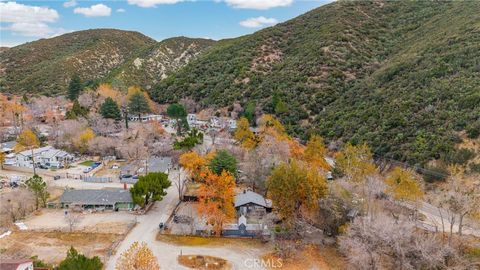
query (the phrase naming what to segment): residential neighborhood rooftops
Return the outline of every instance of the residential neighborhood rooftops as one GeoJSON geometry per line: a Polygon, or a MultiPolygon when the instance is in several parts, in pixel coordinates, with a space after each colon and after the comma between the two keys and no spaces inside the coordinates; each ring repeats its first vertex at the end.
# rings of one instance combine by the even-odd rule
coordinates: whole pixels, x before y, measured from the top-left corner
{"type": "Polygon", "coordinates": [[[28,264],[32,265],[33,261],[30,259],[1,259],[0,262],[0,269],[3,270],[17,270],[19,266],[24,265],[28,265],[28,264]]]}
{"type": "Polygon", "coordinates": [[[132,203],[133,201],[129,190],[116,189],[114,190],[66,190],[60,198],[60,203],[73,204],[87,204],[108,205],[112,205],[119,202],[126,203],[132,203]]]}
{"type": "Polygon", "coordinates": [[[243,191],[245,192],[236,195],[235,198],[235,207],[238,207],[251,203],[267,208],[271,208],[272,204],[271,200],[267,199],[266,199],[261,195],[255,192],[251,191],[243,191]]]}
{"type": "Polygon", "coordinates": [[[10,141],[6,142],[0,143],[0,152],[6,152],[13,151],[14,147],[16,143],[16,141],[10,141]]]}

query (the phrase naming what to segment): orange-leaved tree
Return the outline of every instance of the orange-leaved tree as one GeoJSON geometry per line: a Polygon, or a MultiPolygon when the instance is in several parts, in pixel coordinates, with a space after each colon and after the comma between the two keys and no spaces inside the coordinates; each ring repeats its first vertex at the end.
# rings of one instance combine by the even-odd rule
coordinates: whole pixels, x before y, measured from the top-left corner
{"type": "Polygon", "coordinates": [[[219,176],[208,169],[204,169],[201,174],[204,181],[198,190],[198,197],[199,201],[197,209],[199,214],[205,217],[208,224],[213,226],[214,231],[217,236],[221,235],[223,224],[227,222],[235,217],[234,198],[235,193],[234,190],[236,186],[234,176],[224,170],[219,176]]]}
{"type": "Polygon", "coordinates": [[[243,147],[247,149],[251,149],[255,148],[257,144],[257,140],[255,135],[250,129],[250,127],[248,119],[244,117],[241,117],[237,122],[237,128],[234,134],[234,138],[239,142],[240,142],[243,147]]]}
{"type": "Polygon", "coordinates": [[[326,195],[328,189],[326,181],[324,177],[319,171],[310,169],[300,162],[292,159],[290,163],[283,163],[275,168],[267,180],[268,197],[271,198],[276,210],[280,215],[284,221],[286,226],[290,228],[295,227],[296,222],[303,217],[308,217],[312,215],[318,207],[318,200],[326,195]]]}
{"type": "Polygon", "coordinates": [[[160,268],[157,259],[152,252],[145,242],[140,243],[134,242],[129,248],[129,249],[122,253],[120,257],[117,262],[115,269],[120,270],[159,270],[160,268]]]}
{"type": "Polygon", "coordinates": [[[24,151],[25,150],[29,150],[31,151],[33,170],[34,174],[36,174],[35,163],[34,149],[39,147],[40,146],[40,142],[37,136],[32,130],[28,129],[24,129],[19,135],[17,139],[15,147],[14,147],[16,152],[24,151]]]}
{"type": "Polygon", "coordinates": [[[275,137],[280,140],[286,140],[290,138],[286,132],[285,128],[279,120],[272,115],[268,114],[264,114],[260,119],[259,122],[259,126],[260,134],[262,137],[266,135],[271,135],[275,137]]]}
{"type": "Polygon", "coordinates": [[[339,170],[346,176],[348,180],[355,182],[363,182],[366,176],[371,175],[377,173],[377,169],[373,161],[373,155],[369,147],[365,144],[355,146],[349,143],[343,147],[341,152],[337,153],[336,158],[336,165],[339,170]]]}
{"type": "Polygon", "coordinates": [[[83,132],[79,134],[77,138],[75,139],[74,144],[79,151],[79,152],[83,154],[84,153],[87,151],[89,142],[94,138],[95,138],[95,134],[93,130],[89,128],[88,128],[83,131],[83,132]]]}
{"type": "Polygon", "coordinates": [[[414,173],[408,170],[403,169],[399,167],[395,167],[387,176],[385,181],[388,186],[387,191],[392,194],[395,199],[402,200],[417,201],[423,197],[423,193],[422,188],[419,182],[415,178],[414,173]]]}
{"type": "Polygon", "coordinates": [[[331,169],[330,165],[326,162],[325,158],[327,154],[327,150],[323,140],[320,136],[316,135],[312,135],[306,145],[303,155],[303,160],[313,167],[318,169],[329,170],[331,169]]]}
{"type": "Polygon", "coordinates": [[[210,161],[215,155],[214,151],[209,152],[206,156],[203,156],[194,151],[189,152],[185,153],[180,156],[179,161],[180,165],[188,172],[190,176],[194,181],[198,181],[202,180],[201,175],[202,170],[208,165],[210,161]]]}

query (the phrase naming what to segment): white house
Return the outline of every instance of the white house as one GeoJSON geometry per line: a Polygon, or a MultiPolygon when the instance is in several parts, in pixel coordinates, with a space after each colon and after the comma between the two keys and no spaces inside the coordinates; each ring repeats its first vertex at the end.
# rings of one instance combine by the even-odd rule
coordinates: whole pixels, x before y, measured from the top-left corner
{"type": "Polygon", "coordinates": [[[5,157],[4,165],[15,165],[16,163],[14,149],[14,147],[16,143],[15,141],[10,141],[8,142],[0,143],[0,153],[5,153],[6,156],[5,157]]]}
{"type": "Polygon", "coordinates": [[[34,159],[37,166],[42,166],[56,168],[60,168],[65,166],[65,165],[73,160],[73,156],[70,154],[62,150],[56,149],[50,146],[46,146],[41,148],[33,149],[33,154],[34,158],[32,159],[32,150],[26,150],[21,152],[16,155],[16,166],[32,168],[33,166],[33,159],[34,159]]]}
{"type": "Polygon", "coordinates": [[[139,119],[139,116],[137,115],[133,115],[129,116],[129,120],[132,121],[139,121],[143,122],[154,121],[160,121],[164,118],[163,117],[162,115],[150,114],[148,115],[142,115],[139,119]]]}
{"type": "Polygon", "coordinates": [[[195,126],[197,123],[197,118],[196,114],[188,114],[187,117],[187,121],[190,127],[191,126],[195,126]]]}

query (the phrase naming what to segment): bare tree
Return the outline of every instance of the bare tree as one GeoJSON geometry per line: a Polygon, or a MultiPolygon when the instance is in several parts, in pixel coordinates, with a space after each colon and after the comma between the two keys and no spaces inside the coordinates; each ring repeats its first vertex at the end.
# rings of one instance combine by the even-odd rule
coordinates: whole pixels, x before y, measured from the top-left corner
{"type": "Polygon", "coordinates": [[[383,215],[376,219],[364,218],[358,218],[350,225],[346,234],[339,237],[340,249],[347,257],[352,269],[445,269],[451,267],[459,267],[465,263],[458,252],[450,246],[442,244],[442,241],[433,234],[417,230],[413,222],[405,219],[395,219],[391,216],[383,215]]]}
{"type": "Polygon", "coordinates": [[[69,231],[72,232],[74,228],[81,220],[82,216],[83,216],[81,212],[77,212],[70,210],[72,211],[67,211],[65,214],[65,220],[67,224],[69,227],[69,231]]]}

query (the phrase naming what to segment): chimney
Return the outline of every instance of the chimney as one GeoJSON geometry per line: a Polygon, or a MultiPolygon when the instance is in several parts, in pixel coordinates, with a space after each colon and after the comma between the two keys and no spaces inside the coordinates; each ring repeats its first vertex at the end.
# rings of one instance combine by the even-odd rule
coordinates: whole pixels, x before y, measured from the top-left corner
{"type": "Polygon", "coordinates": [[[127,190],[127,183],[124,183],[124,190],[127,190]]]}

